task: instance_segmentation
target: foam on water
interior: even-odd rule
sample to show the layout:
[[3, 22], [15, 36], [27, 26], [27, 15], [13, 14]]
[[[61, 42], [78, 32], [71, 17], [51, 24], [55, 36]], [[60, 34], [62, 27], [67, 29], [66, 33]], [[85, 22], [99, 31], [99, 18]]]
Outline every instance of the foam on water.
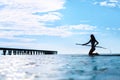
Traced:
[[15, 56], [11, 55], [13, 56], [0, 56], [0, 80], [114, 80], [120, 80], [120, 57], [118, 56], [97, 56], [93, 57], [78, 55], [36, 55], [30, 56], [32, 55], [25, 55]]

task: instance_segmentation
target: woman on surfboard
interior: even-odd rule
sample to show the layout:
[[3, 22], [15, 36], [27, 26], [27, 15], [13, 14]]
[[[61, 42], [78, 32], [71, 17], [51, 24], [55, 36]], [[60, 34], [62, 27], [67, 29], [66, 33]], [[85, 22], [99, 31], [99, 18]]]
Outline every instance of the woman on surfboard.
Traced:
[[96, 45], [100, 44], [99, 43], [95, 38], [93, 34], [90, 35], [90, 40], [86, 43], [81, 45], [86, 45], [90, 43], [91, 43], [91, 48], [89, 52], [89, 55], [99, 55], [97, 53], [93, 53], [95, 50]]

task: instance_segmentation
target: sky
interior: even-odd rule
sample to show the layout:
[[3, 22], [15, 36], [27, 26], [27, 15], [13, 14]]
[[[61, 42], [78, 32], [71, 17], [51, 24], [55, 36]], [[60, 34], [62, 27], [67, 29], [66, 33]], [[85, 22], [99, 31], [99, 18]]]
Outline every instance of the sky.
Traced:
[[99, 43], [99, 45], [108, 49], [104, 49], [98, 48], [97, 47], [96, 52], [101, 53], [119, 53], [120, 51], [120, 41], [119, 43], [120, 37], [120, 0], [0, 0], [0, 47], [22, 48], [34, 49], [47, 50], [53, 50], [58, 51], [58, 54], [87, 54], [89, 51], [90, 47], [84, 46], [79, 46], [74, 44], [79, 43], [81, 43], [80, 44], [88, 42], [90, 38], [90, 34], [94, 34], [96, 38]]

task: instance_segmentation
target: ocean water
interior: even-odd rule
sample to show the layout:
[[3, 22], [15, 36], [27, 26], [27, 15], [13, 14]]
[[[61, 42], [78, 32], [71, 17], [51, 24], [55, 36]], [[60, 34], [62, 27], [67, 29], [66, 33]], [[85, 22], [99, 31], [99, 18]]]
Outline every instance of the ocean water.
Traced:
[[0, 80], [120, 80], [120, 57], [118, 56], [100, 56], [90, 57], [86, 55], [76, 55], [70, 54], [68, 55], [14, 55], [8, 56], [10, 55], [2, 56], [1, 54], [0, 59]]

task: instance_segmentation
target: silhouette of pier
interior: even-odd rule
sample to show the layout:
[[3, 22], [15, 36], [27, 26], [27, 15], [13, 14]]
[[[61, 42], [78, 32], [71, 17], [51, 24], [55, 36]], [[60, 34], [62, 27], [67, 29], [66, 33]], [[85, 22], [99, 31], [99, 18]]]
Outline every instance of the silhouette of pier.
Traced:
[[42, 55], [53, 54], [57, 54], [57, 51], [43, 50], [30, 49], [26, 49], [14, 48], [1, 48], [0, 46], [0, 50], [4, 51], [3, 52], [3, 55]]

